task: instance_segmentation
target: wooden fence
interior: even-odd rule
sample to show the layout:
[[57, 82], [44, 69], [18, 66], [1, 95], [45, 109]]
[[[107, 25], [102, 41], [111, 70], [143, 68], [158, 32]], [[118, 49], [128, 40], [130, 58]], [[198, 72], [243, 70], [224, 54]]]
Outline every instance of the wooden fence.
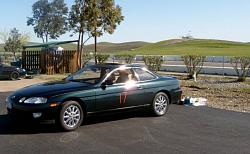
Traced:
[[77, 69], [77, 51], [65, 51], [67, 50], [61, 51], [51, 51], [47, 50], [49, 51], [23, 51], [22, 54], [22, 67], [27, 70], [29, 71], [34, 70], [41, 70], [41, 73], [44, 73], [50, 75], [58, 73], [72, 73], [76, 71]]
[[41, 55], [40, 57], [41, 51], [23, 51], [22, 54], [22, 67], [27, 70], [29, 71], [32, 70], [37, 70], [41, 69]]

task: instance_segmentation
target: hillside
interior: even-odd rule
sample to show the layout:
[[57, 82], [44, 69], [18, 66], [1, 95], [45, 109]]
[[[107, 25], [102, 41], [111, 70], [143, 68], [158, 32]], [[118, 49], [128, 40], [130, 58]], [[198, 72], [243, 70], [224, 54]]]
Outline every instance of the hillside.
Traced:
[[[139, 42], [132, 42], [120, 43], [116, 43], [102, 42], [98, 43], [97, 47], [99, 52], [110, 52], [108, 53], [114, 52], [129, 51], [134, 49], [137, 48], [147, 45], [151, 44], [150, 43], [144, 42], [137, 41]], [[73, 43], [68, 43], [70, 44], [66, 44], [60, 45], [60, 46], [67, 50], [75, 50], [77, 49], [77, 45]], [[87, 45], [84, 47], [84, 51], [93, 52], [94, 50], [94, 44], [90, 44], [92, 45]], [[0, 44], [0, 52], [4, 50], [3, 48], [3, 44]], [[38, 48], [32, 48], [34, 49], [29, 49], [32, 50], [41, 50]], [[35, 44], [34, 42], [30, 42], [27, 44]], [[27, 50], [29, 50], [28, 48]]]
[[[151, 44], [146, 42], [141, 42], [137, 41], [139, 42], [131, 42], [121, 43], [117, 43], [101, 42], [97, 44], [97, 49], [99, 52], [106, 53], [108, 52], [109, 53], [115, 52], [128, 51], [147, 45]], [[70, 44], [59, 45], [65, 49], [72, 50], [77, 49], [77, 45], [72, 43]], [[84, 51], [93, 52], [94, 52], [94, 44], [89, 44], [91, 45], [85, 45], [84, 47]]]
[[125, 51], [121, 52], [121, 54], [128, 53], [132, 54], [149, 55], [176, 55], [195, 54], [208, 55], [212, 55], [216, 56], [217, 55], [238, 56], [250, 56], [250, 44], [248, 43], [237, 42], [218, 40], [199, 39], [189, 40], [184, 40], [177, 39], [173, 40], [168, 40], [155, 43], [138, 48], [132, 51]]
[[[140, 42], [112, 43], [106, 42], [102, 42], [98, 43], [98, 52], [107, 53], [127, 54], [127, 53], [131, 54], [142, 55], [179, 55], [192, 54], [211, 55], [216, 56], [220, 55], [231, 56], [250, 56], [250, 43], [235, 42], [231, 41], [218, 40], [200, 39], [188, 40], [176, 39], [172, 39], [154, 43]], [[72, 43], [70, 44], [61, 45], [64, 49], [71, 50], [77, 50], [77, 45]], [[84, 46], [84, 51], [94, 52], [94, 44]], [[0, 44], [0, 52], [3, 51], [3, 45]]]
[[[143, 46], [151, 44], [152, 43], [143, 42], [139, 42], [140, 41], [136, 42], [130, 42], [120, 43], [116, 43], [102, 42], [98, 43], [97, 47], [98, 51], [106, 53], [104, 52], [106, 52], [110, 53], [124, 51], [128, 51], [133, 50], [140, 47], [144, 47]], [[94, 50], [94, 46], [92, 43], [91, 45], [87, 45], [84, 47], [85, 51], [93, 52]]]

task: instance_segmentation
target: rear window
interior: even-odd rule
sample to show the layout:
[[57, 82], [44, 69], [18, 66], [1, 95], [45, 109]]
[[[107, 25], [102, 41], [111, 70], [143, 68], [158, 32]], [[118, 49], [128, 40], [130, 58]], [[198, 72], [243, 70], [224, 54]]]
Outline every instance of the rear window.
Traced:
[[134, 70], [138, 75], [139, 80], [141, 81], [152, 80], [156, 78], [154, 75], [144, 70], [139, 68], [135, 68]]

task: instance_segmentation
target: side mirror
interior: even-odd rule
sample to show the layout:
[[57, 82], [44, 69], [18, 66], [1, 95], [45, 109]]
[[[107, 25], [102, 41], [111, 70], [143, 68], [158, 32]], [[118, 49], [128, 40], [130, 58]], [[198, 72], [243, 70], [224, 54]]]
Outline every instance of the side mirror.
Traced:
[[63, 80], [69, 80], [73, 77], [70, 75], [68, 75], [68, 76], [62, 79]]
[[101, 88], [104, 89], [108, 86], [106, 85], [113, 85], [113, 82], [111, 80], [107, 80], [101, 84]]
[[107, 85], [106, 82], [103, 82], [100, 87], [104, 90], [105, 90]]

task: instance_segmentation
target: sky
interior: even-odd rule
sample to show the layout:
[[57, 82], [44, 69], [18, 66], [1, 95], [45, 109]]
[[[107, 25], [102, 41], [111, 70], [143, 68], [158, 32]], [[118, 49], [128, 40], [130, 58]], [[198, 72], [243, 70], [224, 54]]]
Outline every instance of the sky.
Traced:
[[[250, 0], [116, 0], [116, 3], [122, 7], [122, 12], [125, 17], [125, 19], [112, 35], [106, 34], [97, 40], [100, 42], [113, 42], [117, 43], [122, 42], [139, 41], [156, 42], [169, 39], [175, 39], [180, 37], [189, 33], [195, 38], [214, 39], [237, 41], [246, 42], [250, 42]], [[32, 4], [37, 0], [1, 0], [0, 11], [0, 31], [7, 31], [12, 28], [15, 27], [23, 33], [28, 33], [31, 37], [31, 42], [41, 42], [42, 40], [35, 35], [32, 27], [26, 25], [27, 17], [32, 17]], [[57, 40], [73, 40], [77, 39], [77, 36], [73, 37], [69, 37], [71, 33], [66, 33]], [[64, 0], [70, 7], [74, 2], [74, 0]], [[92, 39], [87, 43], [93, 43]]]

